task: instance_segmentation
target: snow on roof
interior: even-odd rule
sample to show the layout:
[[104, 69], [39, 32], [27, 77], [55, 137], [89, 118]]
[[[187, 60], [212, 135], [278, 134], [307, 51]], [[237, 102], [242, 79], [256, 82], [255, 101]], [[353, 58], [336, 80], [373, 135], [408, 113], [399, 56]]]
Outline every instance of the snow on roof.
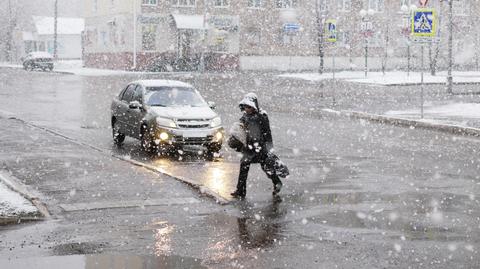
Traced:
[[193, 86], [187, 83], [179, 81], [173, 80], [137, 80], [139, 81], [135, 81], [132, 83], [137, 83], [142, 85], [145, 87], [159, 87], [163, 86], [178, 87], [193, 87]]
[[202, 15], [190, 15], [176, 14], [172, 14], [173, 17], [175, 21], [177, 29], [208, 29], [208, 25], [206, 22], [204, 28], [204, 20], [203, 22], [204, 16]]
[[[57, 33], [62, 35], [76, 35], [80, 34], [84, 29], [84, 18], [75, 18], [59, 17], [57, 21]], [[54, 17], [32, 16], [38, 35], [54, 35]]]

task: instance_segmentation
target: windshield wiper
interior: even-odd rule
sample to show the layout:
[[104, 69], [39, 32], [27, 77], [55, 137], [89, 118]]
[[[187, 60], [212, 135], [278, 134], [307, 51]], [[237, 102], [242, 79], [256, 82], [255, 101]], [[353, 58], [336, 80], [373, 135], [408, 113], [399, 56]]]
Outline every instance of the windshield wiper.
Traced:
[[160, 104], [151, 104], [148, 106], [155, 106], [162, 107], [166, 107], [166, 105]]

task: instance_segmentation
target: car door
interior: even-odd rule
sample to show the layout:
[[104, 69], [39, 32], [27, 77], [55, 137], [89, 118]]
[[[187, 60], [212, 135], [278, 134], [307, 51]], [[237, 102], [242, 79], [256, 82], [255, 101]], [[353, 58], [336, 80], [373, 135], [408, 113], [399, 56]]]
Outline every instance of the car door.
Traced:
[[137, 85], [133, 96], [132, 101], [137, 101], [140, 103], [141, 107], [134, 109], [130, 109], [129, 112], [130, 113], [129, 122], [132, 128], [132, 136], [140, 138], [140, 133], [142, 121], [144, 117], [146, 112], [143, 106], [143, 94], [144, 96], [143, 88], [141, 85]]
[[119, 122], [121, 132], [129, 136], [132, 136], [132, 129], [129, 123], [130, 111], [129, 104], [133, 98], [135, 91], [136, 84], [130, 84], [124, 92], [120, 99], [120, 102], [119, 102], [117, 107], [118, 111], [117, 115], [117, 119]]

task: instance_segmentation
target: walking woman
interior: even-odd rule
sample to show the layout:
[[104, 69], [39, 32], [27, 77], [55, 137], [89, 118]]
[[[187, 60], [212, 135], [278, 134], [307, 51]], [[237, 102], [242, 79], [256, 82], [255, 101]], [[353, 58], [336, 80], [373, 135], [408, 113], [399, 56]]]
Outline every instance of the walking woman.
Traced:
[[271, 131], [267, 113], [259, 108], [257, 95], [249, 92], [242, 100], [239, 104], [240, 108], [244, 113], [239, 122], [242, 124], [246, 134], [246, 144], [241, 148], [242, 156], [238, 181], [236, 191], [230, 194], [234, 197], [239, 198], [244, 198], [246, 195], [246, 185], [249, 170], [252, 163], [259, 163], [262, 169], [272, 181], [273, 185], [273, 195], [277, 195], [280, 191], [282, 187], [282, 183], [279, 177], [271, 168], [274, 165], [269, 163], [269, 154], [271, 154], [273, 150], [273, 144]]

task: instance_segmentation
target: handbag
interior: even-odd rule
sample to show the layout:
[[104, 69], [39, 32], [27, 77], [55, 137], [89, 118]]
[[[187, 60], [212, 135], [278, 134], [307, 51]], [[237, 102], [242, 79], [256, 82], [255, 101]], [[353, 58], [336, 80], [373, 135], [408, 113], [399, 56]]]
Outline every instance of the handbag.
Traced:
[[228, 146], [238, 152], [240, 152], [243, 148], [246, 143], [246, 134], [242, 123], [238, 122], [237, 122], [232, 125], [232, 126], [229, 131], [230, 135], [227, 141]]
[[269, 153], [267, 154], [266, 163], [266, 172], [271, 174], [275, 174], [280, 177], [285, 178], [290, 174], [287, 165], [281, 161], [279, 157], [275, 154], [273, 153]]

